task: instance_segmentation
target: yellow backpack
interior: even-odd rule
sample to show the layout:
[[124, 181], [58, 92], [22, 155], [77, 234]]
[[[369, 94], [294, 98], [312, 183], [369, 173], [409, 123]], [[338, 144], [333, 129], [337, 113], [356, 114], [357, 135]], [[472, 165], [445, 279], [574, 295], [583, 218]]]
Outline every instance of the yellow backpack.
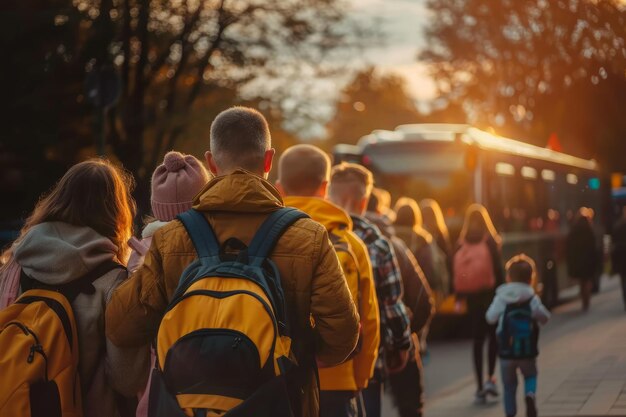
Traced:
[[78, 372], [79, 354], [77, 329], [71, 303], [78, 294], [94, 292], [92, 282], [114, 269], [124, 267], [112, 261], [105, 263], [78, 280], [66, 285], [51, 287], [30, 279], [22, 270], [21, 285], [24, 292], [14, 303], [0, 312], [0, 416], [33, 417], [81, 417], [83, 413], [80, 381]]
[[[291, 342], [279, 272], [274, 264], [268, 257], [283, 232], [296, 221], [307, 216], [296, 209], [285, 208], [272, 213], [259, 229], [248, 246], [236, 239], [229, 239], [220, 246], [206, 218], [193, 209], [178, 216], [185, 227], [199, 256], [183, 273], [178, 286], [160, 324], [156, 341], [157, 360], [153, 374], [149, 397], [149, 417], [201, 416], [240, 416], [271, 417], [292, 416], [285, 376], [292, 366], [290, 358]], [[235, 256], [227, 248], [239, 250]]]

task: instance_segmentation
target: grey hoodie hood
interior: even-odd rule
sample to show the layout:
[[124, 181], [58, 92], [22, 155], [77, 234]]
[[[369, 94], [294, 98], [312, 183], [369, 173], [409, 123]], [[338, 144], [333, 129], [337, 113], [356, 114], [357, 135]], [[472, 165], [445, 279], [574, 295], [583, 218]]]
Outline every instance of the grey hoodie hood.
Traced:
[[496, 293], [497, 296], [502, 298], [507, 304], [512, 303], [522, 302], [526, 301], [530, 299], [535, 295], [535, 291], [530, 285], [523, 283], [516, 282], [512, 282], [501, 285], [497, 288]]
[[540, 324], [544, 324], [550, 319], [550, 313], [541, 302], [540, 298], [536, 295], [533, 288], [529, 285], [524, 283], [513, 282], [499, 286], [493, 301], [487, 311], [485, 317], [488, 323], [493, 324], [498, 323], [498, 327], [497, 332], [501, 331], [502, 323], [502, 317], [506, 309], [508, 304], [530, 301], [530, 306], [533, 319], [537, 320]]
[[61, 222], [46, 222], [33, 227], [25, 236], [23, 240], [14, 247], [14, 258], [28, 276], [45, 284], [56, 285], [67, 283], [76, 280], [95, 268], [105, 261], [114, 259], [117, 253], [117, 246], [91, 228], [83, 226], [76, 226]]

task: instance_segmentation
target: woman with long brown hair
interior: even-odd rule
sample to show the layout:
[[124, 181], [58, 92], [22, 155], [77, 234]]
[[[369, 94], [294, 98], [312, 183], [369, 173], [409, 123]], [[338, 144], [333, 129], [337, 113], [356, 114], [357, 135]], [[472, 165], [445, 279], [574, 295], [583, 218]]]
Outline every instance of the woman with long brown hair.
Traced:
[[[504, 282], [504, 274], [501, 258], [501, 240], [485, 207], [479, 204], [473, 204], [467, 209], [465, 219], [452, 262], [454, 291], [459, 298], [465, 298], [471, 322], [473, 341], [473, 357], [477, 387], [475, 398], [476, 403], [481, 404], [486, 402], [487, 395], [498, 396], [498, 391], [495, 382], [495, 370], [497, 350], [495, 327], [487, 324], [485, 317], [486, 312], [495, 294], [495, 288]], [[483, 380], [484, 340], [488, 338], [488, 377], [485, 383]]]
[[432, 235], [435, 243], [445, 258], [445, 264], [449, 275], [451, 271], [452, 253], [453, 250], [447, 225], [446, 225], [442, 210], [438, 202], [433, 199], [423, 199], [419, 204], [422, 214], [424, 229]]
[[[86, 276], [104, 271], [102, 266], [114, 262], [125, 266], [130, 251], [126, 243], [131, 236], [135, 204], [130, 194], [133, 184], [132, 177], [106, 160], [94, 159], [73, 165], [47, 195], [42, 197], [25, 223], [18, 238], [2, 256], [3, 265], [0, 275], [1, 308], [12, 302], [22, 290], [21, 285], [28, 282], [53, 288], [68, 285]], [[106, 340], [104, 332], [105, 307], [112, 292], [126, 277], [125, 268], [110, 268], [93, 281], [89, 291], [81, 292], [71, 302], [77, 325], [79, 352], [79, 371], [85, 416], [118, 416], [117, 393], [131, 397], [136, 394], [145, 380], [148, 357], [148, 349], [122, 351]]]
[[[394, 226], [397, 236], [402, 239], [415, 257], [433, 291], [439, 291], [442, 284], [441, 282], [442, 278], [436, 269], [434, 258], [433, 246], [434, 242], [433, 237], [429, 232], [424, 229], [421, 211], [417, 203], [414, 199], [406, 197], [401, 197], [396, 203], [394, 209], [396, 216]], [[449, 286], [446, 281], [444, 286]]]
[[[422, 214], [418, 204], [413, 198], [401, 197], [396, 203], [394, 208], [396, 215], [394, 226], [397, 236], [403, 240], [415, 258], [436, 298], [440, 298], [440, 294], [447, 292], [449, 287], [449, 275], [445, 265], [441, 266], [443, 260], [440, 256], [435, 242], [431, 234], [423, 228]], [[428, 360], [429, 355], [427, 341], [430, 323], [426, 323], [419, 335], [420, 353], [424, 360]]]

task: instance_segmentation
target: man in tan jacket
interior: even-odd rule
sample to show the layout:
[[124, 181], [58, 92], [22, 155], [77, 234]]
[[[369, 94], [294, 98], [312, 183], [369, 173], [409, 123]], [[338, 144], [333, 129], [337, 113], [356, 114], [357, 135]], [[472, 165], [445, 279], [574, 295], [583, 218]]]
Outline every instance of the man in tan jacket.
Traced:
[[[304, 417], [318, 416], [319, 410], [319, 390], [314, 371], [315, 356], [322, 363], [331, 366], [343, 362], [354, 349], [357, 341], [359, 318], [336, 255], [324, 227], [310, 219], [301, 219], [289, 228], [280, 239], [271, 256], [279, 270], [285, 297], [286, 311], [290, 320], [294, 353], [300, 365], [298, 382], [292, 388], [291, 400], [295, 413]], [[265, 178], [271, 169], [274, 152], [267, 123], [260, 113], [252, 109], [236, 107], [220, 113], [212, 124], [210, 141], [211, 151], [205, 154], [210, 170], [217, 176], [196, 197], [193, 208], [205, 214], [221, 243], [232, 237], [249, 243], [258, 228], [270, 213], [284, 206], [279, 193]], [[197, 256], [189, 236], [180, 221], [173, 221], [156, 232], [143, 266], [115, 291], [107, 309], [105, 330], [112, 342], [120, 346], [139, 346], [154, 339], [162, 315], [177, 286], [183, 271]]]

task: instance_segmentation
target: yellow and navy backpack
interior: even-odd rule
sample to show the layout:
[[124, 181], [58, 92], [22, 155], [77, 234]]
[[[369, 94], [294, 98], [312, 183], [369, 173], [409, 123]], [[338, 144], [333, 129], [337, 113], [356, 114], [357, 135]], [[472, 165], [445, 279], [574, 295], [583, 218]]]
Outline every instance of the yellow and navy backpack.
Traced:
[[77, 329], [71, 303], [79, 293], [94, 293], [92, 282], [114, 269], [125, 269], [120, 265], [111, 261], [102, 264], [77, 281], [60, 286], [49, 286], [38, 282], [28, 277], [22, 271], [20, 283], [24, 292], [14, 303], [0, 312], [0, 416], [33, 417], [81, 417], [83, 413], [80, 383], [78, 371], [79, 358]]
[[[268, 257], [283, 232], [296, 221], [308, 216], [296, 209], [284, 208], [271, 214], [261, 226], [248, 246], [236, 239], [230, 238], [220, 246], [212, 229], [204, 215], [193, 209], [178, 216], [185, 227], [195, 247], [198, 257], [183, 273], [176, 290], [159, 327], [156, 342], [157, 359], [150, 390], [148, 415], [152, 417], [201, 416], [223, 416], [288, 417], [293, 416], [285, 377], [293, 364], [290, 358], [291, 342], [279, 272], [275, 265]], [[238, 250], [235, 256], [227, 248], [234, 248]]]

